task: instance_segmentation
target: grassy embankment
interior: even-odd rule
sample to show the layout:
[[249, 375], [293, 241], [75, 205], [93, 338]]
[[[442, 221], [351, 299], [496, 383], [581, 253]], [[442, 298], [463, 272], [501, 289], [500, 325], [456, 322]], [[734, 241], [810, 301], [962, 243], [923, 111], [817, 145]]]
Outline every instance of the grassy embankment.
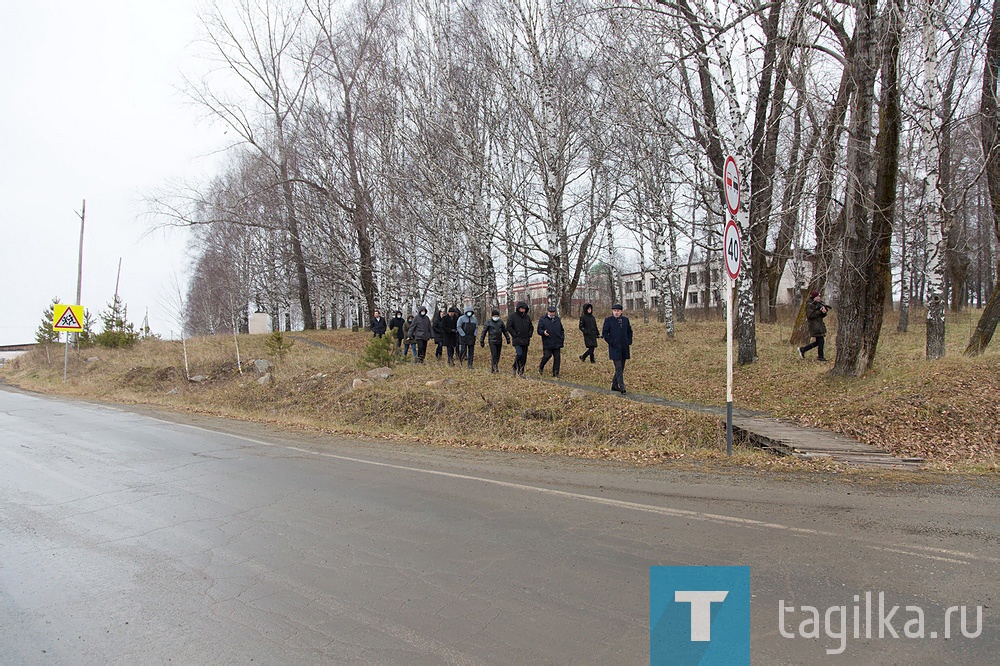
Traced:
[[[430, 361], [425, 366], [397, 365], [392, 379], [353, 391], [350, 384], [367, 369], [358, 356], [370, 335], [342, 330], [293, 334], [337, 349], [333, 351], [297, 341], [277, 367], [273, 386], [260, 386], [253, 371], [237, 372], [233, 337], [199, 338], [187, 342], [192, 375], [208, 375], [201, 384], [185, 381], [179, 341], [148, 341], [129, 351], [89, 349], [71, 355], [69, 383], [62, 385], [62, 352], [37, 350], [0, 371], [7, 382], [32, 390], [221, 415], [348, 435], [366, 435], [441, 445], [532, 451], [645, 462], [669, 460], [718, 460], [725, 457], [723, 435], [717, 418], [600, 395], [571, 399], [570, 388], [488, 373], [488, 353], [477, 347], [477, 369], [471, 372]], [[931, 363], [924, 361], [924, 328], [919, 315], [906, 335], [895, 334], [895, 315], [889, 315], [880, 343], [877, 371], [860, 380], [829, 378], [829, 364], [801, 360], [788, 342], [790, 322], [758, 326], [759, 363], [735, 369], [734, 403], [737, 408], [758, 410], [809, 425], [831, 429], [897, 453], [927, 457], [932, 468], [985, 473], [1000, 471], [1000, 347], [996, 344], [980, 358], [968, 359], [960, 355], [978, 313], [972, 312], [949, 318], [946, 359]], [[636, 343], [626, 377], [630, 390], [688, 402], [722, 406], [725, 399], [724, 325], [718, 321], [680, 323], [676, 337], [668, 341], [655, 323], [645, 324], [635, 315]], [[566, 318], [569, 345], [564, 351], [562, 378], [575, 383], [608, 386], [612, 369], [605, 353], [597, 365], [581, 364], [576, 356], [582, 349], [574, 318]], [[832, 464], [802, 463], [742, 450], [733, 462], [757, 467], [832, 468]], [[240, 336], [242, 360], [268, 357], [263, 336]], [[536, 368], [541, 346], [532, 345], [528, 369]], [[428, 387], [426, 381], [453, 378], [453, 386]], [[505, 346], [502, 368], [509, 368], [512, 350]], [[828, 358], [835, 354], [833, 334], [828, 341]]]

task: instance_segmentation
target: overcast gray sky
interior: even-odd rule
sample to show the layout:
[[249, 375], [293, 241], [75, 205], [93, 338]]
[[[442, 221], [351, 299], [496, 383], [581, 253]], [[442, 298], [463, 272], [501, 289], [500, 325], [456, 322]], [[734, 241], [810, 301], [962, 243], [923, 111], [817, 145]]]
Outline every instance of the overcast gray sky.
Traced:
[[202, 120], [203, 114], [180, 94], [181, 72], [196, 73], [206, 66], [194, 56], [199, 49], [195, 0], [139, 2], [132, 0], [48, 0], [44, 1], [0, 0], [0, 62], [4, 63], [0, 117], [0, 345], [33, 341], [43, 310], [55, 295], [67, 304], [75, 301], [81, 201], [87, 201], [82, 302], [96, 316], [113, 298], [119, 256], [122, 260], [120, 295], [128, 306], [129, 318], [139, 326], [148, 307], [152, 330], [167, 337], [178, 328], [161, 304], [175, 273], [182, 281], [187, 271], [186, 232], [175, 230], [150, 234], [142, 197], [176, 178], [198, 183], [218, 162], [217, 150], [225, 144], [221, 128]]

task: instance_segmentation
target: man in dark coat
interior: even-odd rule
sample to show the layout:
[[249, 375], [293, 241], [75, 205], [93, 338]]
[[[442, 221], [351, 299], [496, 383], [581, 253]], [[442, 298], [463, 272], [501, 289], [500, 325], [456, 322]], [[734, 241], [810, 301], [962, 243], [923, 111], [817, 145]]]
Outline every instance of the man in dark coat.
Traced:
[[553, 357], [553, 365], [552, 369], [553, 377], [559, 377], [561, 358], [561, 349], [564, 345], [565, 333], [561, 320], [557, 315], [556, 307], [551, 305], [547, 309], [547, 314], [538, 321], [537, 334], [542, 338], [543, 354], [539, 367], [539, 374], [542, 375], [545, 366], [549, 359]]
[[491, 373], [498, 373], [498, 364], [504, 338], [510, 345], [511, 339], [506, 326], [501, 319], [499, 310], [494, 309], [491, 314], [491, 318], [483, 325], [480, 343], [481, 347], [485, 346], [485, 341], [487, 337], [489, 338], [491, 353]]
[[510, 334], [512, 343], [515, 349], [515, 357], [513, 367], [515, 375], [523, 377], [527, 359], [527, 352], [534, 330], [528, 311], [528, 305], [524, 302], [517, 302], [515, 312], [507, 319], [507, 328]]
[[579, 319], [579, 329], [583, 333], [584, 341], [587, 351], [579, 357], [582, 362], [589, 356], [591, 363], [595, 363], [595, 359], [594, 355], [600, 335], [598, 329], [595, 316], [593, 314], [593, 308], [592, 304], [588, 303], [584, 305], [583, 312]]
[[427, 343], [430, 339], [432, 335], [432, 325], [430, 320], [427, 316], [427, 307], [421, 307], [418, 313], [413, 319], [408, 332], [409, 337], [414, 339], [416, 347], [416, 359], [418, 363], [423, 363], [426, 355]]
[[443, 341], [447, 351], [448, 364], [454, 366], [454, 359], [458, 342], [457, 329], [457, 321], [460, 314], [457, 308], [453, 306], [449, 308], [447, 316], [443, 317], [440, 324], [443, 335]]
[[387, 330], [387, 322], [381, 315], [380, 310], [375, 310], [369, 326], [373, 333], [373, 337], [380, 337], [384, 336]]
[[394, 340], [396, 354], [400, 354], [401, 350], [401, 343], [405, 336], [405, 322], [402, 316], [402, 312], [397, 310], [394, 314], [393, 318], [388, 321], [388, 328]]
[[818, 291], [811, 291], [806, 308], [808, 323], [808, 331], [810, 336], [815, 338], [814, 342], [798, 349], [800, 357], [804, 359], [806, 352], [814, 348], [818, 348], [818, 361], [826, 362], [824, 354], [824, 344], [826, 332], [826, 326], [824, 320], [828, 312], [827, 306], [820, 300]]
[[443, 307], [439, 307], [432, 320], [432, 336], [436, 343], [435, 357], [440, 360], [444, 346], [445, 335], [442, 327], [444, 318], [447, 316]]
[[614, 365], [615, 371], [612, 381], [611, 390], [618, 391], [624, 395], [626, 391], [624, 383], [624, 369], [626, 361], [630, 358], [630, 346], [633, 340], [633, 332], [628, 318], [623, 316], [621, 304], [613, 304], [612, 309], [612, 315], [604, 320], [601, 334], [609, 347], [609, 357]]

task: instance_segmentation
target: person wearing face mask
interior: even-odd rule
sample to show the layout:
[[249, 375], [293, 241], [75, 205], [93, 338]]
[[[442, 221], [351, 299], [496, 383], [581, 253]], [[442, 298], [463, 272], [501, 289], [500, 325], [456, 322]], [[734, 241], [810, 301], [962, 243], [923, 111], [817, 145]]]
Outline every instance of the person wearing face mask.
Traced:
[[549, 305], [547, 309], [547, 314], [539, 319], [537, 330], [538, 335], [542, 338], [543, 354], [538, 370], [540, 375], [542, 375], [548, 359], [553, 358], [552, 377], [558, 377], [560, 371], [561, 349], [564, 345], [565, 333], [561, 320], [557, 315], [556, 306]]
[[456, 328], [458, 343], [458, 355], [459, 365], [463, 360], [467, 360], [468, 368], [473, 368], [474, 352], [476, 334], [478, 326], [478, 321], [474, 314], [474, 309], [470, 306], [465, 309], [464, 314], [457, 319]]
[[527, 359], [527, 354], [534, 329], [529, 313], [528, 304], [522, 301], [516, 304], [515, 312], [509, 316], [506, 325], [515, 350], [515, 357], [513, 365], [513, 371], [516, 376], [523, 377]]
[[491, 373], [498, 373], [498, 365], [504, 338], [510, 345], [511, 339], [506, 326], [501, 319], [499, 310], [494, 309], [491, 314], [491, 318], [483, 324], [480, 342], [480, 346], [484, 347], [487, 336], [489, 339], [491, 354]]
[[401, 311], [398, 310], [393, 313], [393, 318], [388, 321], [388, 329], [394, 342], [395, 352], [398, 356], [401, 352], [401, 343], [405, 336], [405, 332], [404, 328], [405, 324]]
[[409, 337], [415, 341], [416, 351], [416, 362], [423, 363], [426, 355], [427, 343], [432, 335], [432, 327], [430, 319], [427, 316], [427, 307], [421, 307], [417, 316], [415, 316], [409, 330]]

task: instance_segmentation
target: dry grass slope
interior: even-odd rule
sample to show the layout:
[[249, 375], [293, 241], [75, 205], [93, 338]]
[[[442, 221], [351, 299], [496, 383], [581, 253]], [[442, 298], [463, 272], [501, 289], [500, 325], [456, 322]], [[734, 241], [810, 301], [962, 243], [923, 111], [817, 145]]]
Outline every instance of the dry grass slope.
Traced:
[[[2, 370], [5, 380], [28, 389], [217, 414], [343, 434], [367, 435], [440, 445], [543, 452], [631, 461], [708, 460], [724, 458], [724, 442], [717, 419], [700, 414], [646, 405], [598, 394], [572, 399], [568, 388], [486, 372], [489, 357], [478, 347], [477, 370], [470, 371], [429, 360], [425, 366], [399, 365], [391, 379], [352, 391], [352, 381], [365, 373], [359, 357], [369, 335], [342, 330], [297, 333], [294, 347], [273, 372], [275, 383], [261, 387], [246, 359], [267, 358], [263, 336], [240, 336], [244, 373], [239, 373], [232, 337], [198, 338], [187, 343], [192, 375], [208, 376], [203, 383], [185, 381], [180, 342], [144, 342], [131, 351], [89, 350], [71, 355], [70, 382], [62, 385], [62, 354], [37, 351]], [[758, 324], [759, 363], [736, 369], [734, 399], [736, 408], [759, 410], [808, 425], [831, 429], [902, 455], [926, 457], [935, 468], [988, 473], [1000, 470], [1000, 398], [1000, 351], [996, 345], [980, 358], [968, 359], [960, 355], [978, 313], [971, 312], [949, 319], [948, 357], [932, 364], [923, 360], [924, 331], [919, 321], [906, 335], [895, 334], [895, 317], [890, 315], [881, 339], [877, 371], [860, 380], [831, 379], [828, 364], [801, 360], [788, 342], [790, 323]], [[725, 325], [716, 321], [680, 323], [676, 337], [668, 341], [659, 326], [634, 317], [636, 343], [626, 376], [630, 390], [695, 404], [725, 404]], [[576, 383], [607, 387], [612, 369], [606, 359], [594, 365], [577, 361], [583, 345], [568, 319], [569, 345], [564, 351], [562, 378]], [[734, 462], [741, 465], [803, 468], [805, 464], [742, 451]], [[529, 352], [529, 370], [537, 365], [541, 348], [535, 344]], [[427, 380], [453, 378], [454, 385], [428, 388]], [[508, 367], [512, 352], [507, 346], [501, 363]], [[835, 354], [832, 334], [827, 356]]]

